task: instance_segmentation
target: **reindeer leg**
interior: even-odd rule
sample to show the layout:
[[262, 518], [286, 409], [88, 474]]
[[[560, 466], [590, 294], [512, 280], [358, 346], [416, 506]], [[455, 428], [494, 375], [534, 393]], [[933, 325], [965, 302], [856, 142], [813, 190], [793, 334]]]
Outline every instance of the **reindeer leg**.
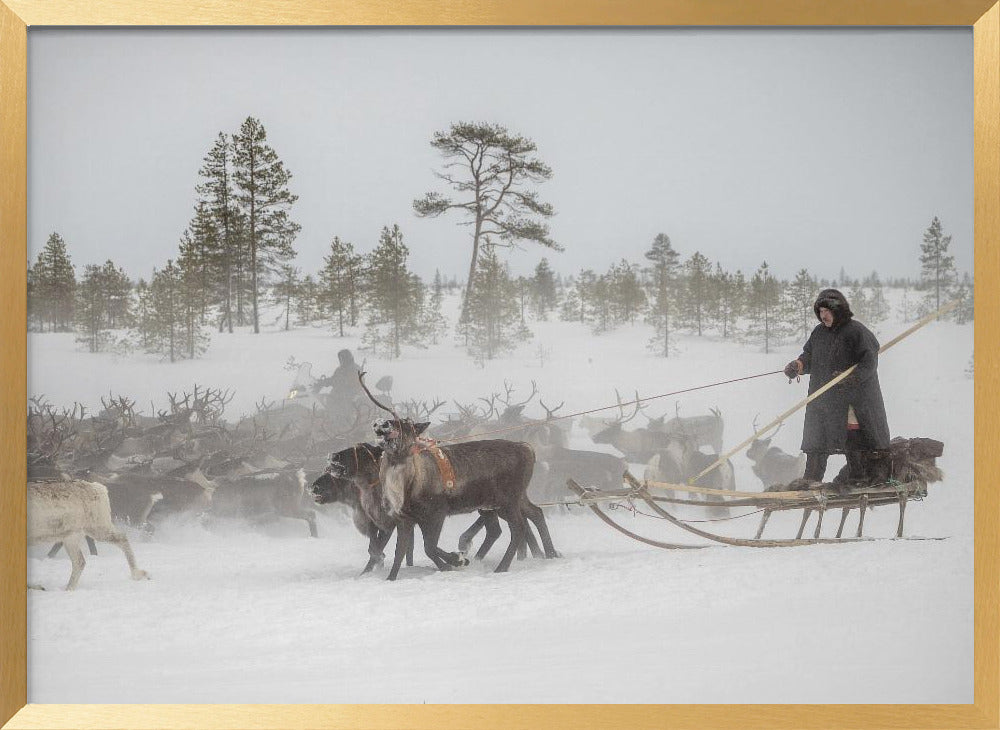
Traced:
[[373, 526], [369, 532], [369, 560], [361, 574], [363, 575], [371, 571], [375, 565], [382, 563], [384, 560], [384, 549], [394, 530], [385, 531]]
[[393, 564], [386, 579], [392, 581], [396, 580], [401, 565], [408, 548], [412, 546], [413, 538], [413, 523], [408, 520], [402, 520], [397, 523], [396, 530], [397, 535], [394, 558]]
[[[544, 547], [545, 558], [556, 558], [560, 556], [553, 543], [542, 509], [533, 503], [525, 496], [521, 502], [522, 513], [535, 525]], [[525, 524], [526, 539], [534, 557], [538, 557], [537, 545], [534, 541], [534, 537], [529, 526]]]
[[130, 570], [131, 576], [133, 580], [149, 579], [149, 575], [144, 571], [138, 568], [136, 560], [130, 544], [124, 533], [116, 531], [113, 531], [98, 538], [117, 546], [124, 554]]
[[69, 555], [72, 567], [70, 578], [65, 590], [69, 591], [74, 590], [77, 586], [81, 575], [86, 563], [85, 559], [79, 544], [80, 535], [71, 535], [64, 538], [63, 545]]
[[802, 521], [800, 525], [795, 539], [801, 539], [805, 526], [812, 511], [812, 508], [805, 508], [803, 511]]
[[837, 538], [840, 538], [848, 515], [850, 511], [850, 507], [842, 508], [842, 514], [839, 526], [836, 535]]
[[[467, 553], [472, 541], [475, 536], [487, 523], [487, 515], [481, 510], [479, 516], [473, 524], [460, 535], [458, 543], [458, 551], [463, 554]], [[477, 559], [480, 559], [481, 556], [477, 554]]]
[[[477, 523], [482, 522], [486, 529], [486, 536], [480, 548], [475, 555], [475, 560], [482, 560], [502, 533], [499, 523], [499, 518], [495, 511], [487, 511], [485, 510], [480, 512], [480, 517]], [[460, 552], [461, 550], [461, 542], [460, 540]], [[471, 528], [465, 532], [471, 531]]]
[[445, 553], [437, 547], [443, 523], [443, 516], [435, 516], [429, 520], [420, 523], [420, 527], [422, 532], [425, 551], [427, 555], [435, 564], [439, 570], [444, 571], [452, 570], [453, 564], [444, 557]]
[[49, 550], [47, 554], [47, 558], [54, 558], [59, 551], [63, 546], [63, 542], [59, 541], [59, 542], [54, 543], [50, 550]]
[[507, 572], [519, 546], [524, 541], [525, 519], [519, 507], [515, 506], [511, 508], [505, 508], [501, 514], [508, 523], [511, 533], [511, 542], [497, 567], [494, 572]]
[[[541, 546], [540, 547], [530, 524], [525, 522], [525, 541], [527, 549], [530, 550], [533, 558], [539, 558], [544, 556]], [[518, 551], [518, 560], [525, 559], [524, 551], [524, 546]]]
[[86, 540], [90, 554], [93, 556], [98, 556], [97, 548], [96, 544], [93, 538], [86, 536]]

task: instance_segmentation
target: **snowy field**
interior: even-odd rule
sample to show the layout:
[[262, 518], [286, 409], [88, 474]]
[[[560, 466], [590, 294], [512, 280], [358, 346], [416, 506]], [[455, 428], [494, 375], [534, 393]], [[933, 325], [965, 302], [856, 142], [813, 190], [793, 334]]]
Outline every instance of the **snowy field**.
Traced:
[[[368, 547], [339, 506], [320, 511], [318, 539], [310, 539], [302, 522], [286, 521], [255, 532], [237, 523], [211, 529], [180, 521], [162, 526], [151, 539], [131, 535], [140, 566], [151, 573], [152, 581], [131, 582], [121, 555], [109, 544], [89, 559], [77, 592], [62, 592], [70, 570], [66, 555], [44, 560], [45, 545], [29, 549], [28, 579], [51, 590], [29, 592], [29, 701], [44, 703], [383, 703], [387, 702], [874, 703], [967, 703], [973, 700], [973, 381], [966, 371], [973, 351], [973, 326], [935, 322], [883, 355], [879, 370], [892, 435], [933, 437], [945, 442], [944, 480], [906, 511], [906, 536], [948, 538], [765, 549], [711, 546], [701, 550], [667, 551], [642, 545], [608, 528], [586, 510], [548, 514], [549, 525], [561, 559], [516, 561], [508, 574], [491, 573], [508, 539], [504, 536], [483, 563], [439, 574], [417, 547], [416, 567], [403, 569], [396, 584], [383, 581], [384, 571], [358, 578]], [[766, 355], [753, 346], [682, 335], [669, 361], [647, 354], [648, 328], [637, 324], [598, 338], [578, 324], [532, 323], [535, 339], [505, 358], [479, 368], [450, 344], [406, 352], [402, 362], [367, 358], [371, 380], [391, 373], [394, 398], [469, 400], [501, 389], [505, 378], [526, 395], [533, 379], [548, 406], [564, 401], [563, 414], [614, 404], [614, 389], [643, 397], [781, 368], [800, 351], [795, 342]], [[204, 386], [236, 389], [228, 415], [250, 412], [261, 397], [280, 401], [293, 377], [283, 366], [289, 357], [314, 363], [313, 374], [332, 373], [338, 349], [359, 344], [317, 328], [217, 336], [203, 360], [171, 364], [146, 356], [89, 355], [78, 350], [71, 335], [29, 334], [29, 392], [63, 406], [79, 400], [94, 408], [109, 391], [134, 398], [142, 411], [166, 407], [166, 393]], [[764, 424], [806, 395], [806, 387], [778, 375], [654, 401], [648, 414], [697, 415], [721, 408], [728, 448], [748, 437], [756, 414]], [[696, 538], [653, 518], [616, 511], [617, 520], [642, 535], [671, 542], [697, 542]], [[894, 536], [898, 509], [884, 506], [865, 518], [867, 536]], [[772, 516], [764, 536], [794, 537], [799, 513]], [[802, 425], [801, 412], [778, 434], [775, 444], [797, 452]], [[738, 489], [760, 489], [743, 454], [733, 457]], [[709, 528], [752, 538], [759, 514]], [[449, 518], [442, 540], [447, 548], [473, 519], [472, 515]], [[909, 325], [892, 320], [877, 329], [883, 343]], [[572, 447], [594, 448], [584, 431], [574, 426]], [[833, 535], [840, 513], [829, 514], [823, 535]], [[844, 460], [833, 456], [827, 475], [831, 479]], [[845, 529], [853, 535], [856, 512]]]

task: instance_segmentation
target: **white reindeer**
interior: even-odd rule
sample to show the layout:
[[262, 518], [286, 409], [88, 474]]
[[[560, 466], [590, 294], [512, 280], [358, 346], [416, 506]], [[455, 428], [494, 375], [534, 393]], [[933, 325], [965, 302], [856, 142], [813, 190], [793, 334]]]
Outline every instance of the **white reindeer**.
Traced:
[[29, 543], [61, 541], [70, 556], [73, 570], [65, 590], [75, 590], [86, 562], [81, 547], [81, 542], [88, 536], [100, 541], [112, 543], [119, 547], [125, 555], [133, 580], [148, 579], [149, 575], [138, 567], [131, 547], [126, 536], [113, 525], [107, 489], [102, 484], [79, 480], [30, 482], [27, 486], [27, 533]]

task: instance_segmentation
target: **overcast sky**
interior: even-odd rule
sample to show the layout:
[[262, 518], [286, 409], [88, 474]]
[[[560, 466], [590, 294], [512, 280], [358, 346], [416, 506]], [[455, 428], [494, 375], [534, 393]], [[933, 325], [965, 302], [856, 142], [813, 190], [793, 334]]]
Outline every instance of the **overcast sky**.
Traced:
[[556, 271], [603, 270], [622, 257], [638, 262], [656, 234], [664, 231], [684, 258], [696, 251], [750, 275], [765, 258], [779, 276], [790, 276], [803, 266], [826, 278], [838, 273], [918, 276], [919, 243], [933, 216], [941, 217], [959, 269], [972, 272], [973, 201], [972, 31], [964, 29], [802, 30], [567, 29], [77, 30], [29, 30], [29, 257], [32, 262], [53, 230], [64, 236], [76, 269], [111, 258], [134, 277], [144, 277], [176, 255], [178, 240], [192, 216], [199, 167], [219, 132], [234, 133], [249, 114], [264, 122], [269, 142], [292, 173], [291, 190], [300, 196], [290, 216], [301, 225], [295, 265], [315, 273], [335, 234], [369, 252], [383, 225], [400, 224], [416, 273], [465, 276], [470, 232], [453, 213], [432, 221], [414, 216], [412, 199], [443, 188], [432, 173], [441, 163], [428, 140], [457, 121], [494, 121], [534, 140], [555, 177], [537, 188], [541, 198], [555, 206], [550, 232], [566, 251], [550, 253], [530, 243], [510, 257], [516, 272], [527, 272], [547, 255]]

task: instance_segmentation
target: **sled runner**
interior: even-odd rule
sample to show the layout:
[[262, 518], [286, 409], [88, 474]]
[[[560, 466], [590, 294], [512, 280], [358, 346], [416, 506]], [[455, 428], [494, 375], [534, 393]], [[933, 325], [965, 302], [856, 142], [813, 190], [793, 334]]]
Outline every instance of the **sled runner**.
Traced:
[[[943, 475], [934, 460], [943, 453], [943, 443], [923, 438], [895, 438], [881, 480], [866, 483], [850, 483], [838, 476], [837, 481], [822, 483], [800, 480], [762, 492], [723, 490], [664, 482], [640, 481], [627, 471], [623, 475], [624, 488], [620, 490], [601, 490], [582, 487], [570, 478], [566, 484], [579, 498], [579, 503], [588, 507], [611, 527], [641, 542], [666, 549], [682, 549], [705, 546], [661, 542], [643, 537], [621, 526], [600, 506], [602, 502], [633, 505], [639, 501], [653, 511], [654, 515], [694, 535], [723, 544], [754, 547], [773, 547], [867, 541], [882, 539], [862, 536], [866, 510], [874, 506], [898, 504], [899, 520], [895, 539], [926, 539], [903, 537], [905, 509], [908, 502], [921, 500], [928, 495], [928, 483], [940, 481]], [[678, 504], [705, 507], [753, 508], [763, 513], [756, 535], [751, 539], [735, 538], [717, 534], [695, 526], [673, 514], [664, 506]], [[803, 516], [795, 539], [761, 539], [767, 520], [774, 511], [803, 510]], [[841, 519], [834, 538], [822, 538], [821, 533], [824, 514], [828, 509], [841, 509]], [[859, 522], [855, 537], [842, 537], [847, 516], [853, 508], [859, 510]], [[700, 494], [708, 497], [706, 501], [656, 494], [657, 489]], [[806, 524], [813, 511], [818, 514], [813, 537], [802, 537]]]

